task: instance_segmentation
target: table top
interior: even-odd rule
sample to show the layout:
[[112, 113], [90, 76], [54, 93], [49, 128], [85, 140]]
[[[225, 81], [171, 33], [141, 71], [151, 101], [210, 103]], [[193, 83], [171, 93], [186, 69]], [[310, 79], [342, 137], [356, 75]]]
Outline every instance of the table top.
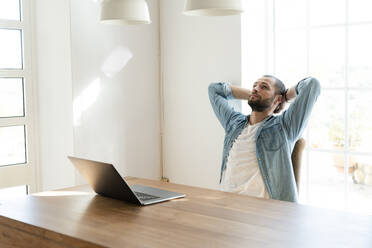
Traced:
[[349, 247], [372, 247], [372, 216], [366, 216], [322, 209], [288, 202], [256, 198], [218, 191], [152, 180], [133, 178], [128, 178], [128, 184], [141, 184], [187, 194], [186, 198], [178, 199], [147, 206], [137, 206], [129, 203], [100, 196], [93, 193], [87, 185], [33, 195], [25, 197], [8, 199], [0, 199], [0, 224], [11, 226], [20, 230], [24, 230], [23, 224], [28, 227], [28, 232], [36, 233], [51, 240], [57, 240], [65, 242], [73, 247], [215, 247]]

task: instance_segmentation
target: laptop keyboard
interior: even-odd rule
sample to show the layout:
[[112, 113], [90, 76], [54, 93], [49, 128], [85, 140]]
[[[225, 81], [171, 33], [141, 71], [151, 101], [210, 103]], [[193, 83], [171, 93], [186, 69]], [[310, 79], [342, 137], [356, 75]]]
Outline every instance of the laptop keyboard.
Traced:
[[140, 192], [134, 192], [140, 200], [147, 201], [145, 200], [150, 200], [160, 198], [160, 197], [155, 196], [147, 194]]

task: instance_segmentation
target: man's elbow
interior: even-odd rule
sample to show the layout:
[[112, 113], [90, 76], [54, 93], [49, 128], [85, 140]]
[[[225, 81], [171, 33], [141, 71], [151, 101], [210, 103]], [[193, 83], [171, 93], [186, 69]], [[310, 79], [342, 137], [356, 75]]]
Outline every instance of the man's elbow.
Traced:
[[216, 92], [216, 83], [210, 83], [208, 87], [208, 95], [210, 100], [212, 101], [212, 99], [214, 96]]
[[208, 91], [209, 95], [214, 95], [212, 94], [216, 93], [218, 86], [219, 83], [210, 83], [208, 87]]
[[311, 91], [315, 92], [317, 94], [315, 95], [320, 95], [321, 89], [320, 83], [319, 80], [314, 77], [310, 77], [309, 80], [309, 85], [311, 89]]
[[210, 83], [208, 87], [208, 91], [214, 90], [216, 87], [216, 85], [219, 83], [215, 83], [213, 82], [211, 83]]

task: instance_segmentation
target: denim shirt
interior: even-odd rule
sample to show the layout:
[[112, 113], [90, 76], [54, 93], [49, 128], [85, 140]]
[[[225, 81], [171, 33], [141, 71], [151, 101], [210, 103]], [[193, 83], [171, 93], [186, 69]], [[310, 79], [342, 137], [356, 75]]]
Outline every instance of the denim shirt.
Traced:
[[[291, 155], [295, 142], [300, 138], [309, 118], [314, 105], [320, 93], [320, 85], [318, 80], [309, 77], [302, 80], [296, 85], [296, 90], [297, 96], [286, 111], [279, 115], [272, 115], [264, 119], [255, 136], [256, 146], [256, 154], [260, 171], [267, 191], [271, 199], [283, 200], [288, 201], [297, 202], [297, 191], [295, 179], [292, 166]], [[228, 156], [234, 142], [248, 123], [250, 117], [234, 110], [227, 101], [234, 98], [229, 83], [211, 83], [208, 88], [209, 98], [213, 109], [219, 121], [225, 130], [225, 134], [220, 175], [220, 183], [225, 169]]]

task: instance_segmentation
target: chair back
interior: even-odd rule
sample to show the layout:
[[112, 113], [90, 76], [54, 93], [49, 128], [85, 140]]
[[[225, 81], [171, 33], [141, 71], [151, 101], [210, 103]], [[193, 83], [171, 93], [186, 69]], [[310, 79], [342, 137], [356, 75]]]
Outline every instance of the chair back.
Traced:
[[296, 182], [297, 190], [299, 193], [300, 178], [301, 170], [302, 154], [304, 149], [306, 145], [306, 141], [302, 138], [301, 138], [296, 141], [294, 148], [292, 152], [291, 157], [293, 168], [295, 178]]

